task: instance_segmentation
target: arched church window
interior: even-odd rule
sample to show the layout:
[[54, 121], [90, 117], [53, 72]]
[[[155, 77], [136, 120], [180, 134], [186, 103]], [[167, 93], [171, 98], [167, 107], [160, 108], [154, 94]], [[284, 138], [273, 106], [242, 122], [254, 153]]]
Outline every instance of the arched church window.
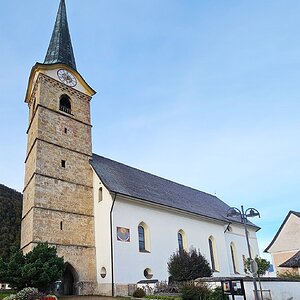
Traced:
[[150, 252], [150, 235], [148, 226], [143, 222], [141, 222], [138, 227], [138, 231], [139, 247], [139, 251], [142, 252]]
[[64, 94], [60, 98], [60, 103], [59, 108], [60, 110], [69, 114], [71, 114], [71, 102], [69, 96], [68, 96]]
[[177, 234], [178, 244], [179, 251], [187, 250], [187, 245], [185, 232], [183, 230], [179, 230]]
[[217, 254], [216, 242], [214, 237], [212, 236], [210, 236], [208, 240], [209, 245], [209, 249], [211, 261], [211, 267], [213, 272], [219, 271], [218, 261]]
[[233, 242], [231, 242], [230, 247], [231, 256], [232, 260], [233, 270], [235, 274], [239, 274], [238, 270], [237, 259], [236, 248]]

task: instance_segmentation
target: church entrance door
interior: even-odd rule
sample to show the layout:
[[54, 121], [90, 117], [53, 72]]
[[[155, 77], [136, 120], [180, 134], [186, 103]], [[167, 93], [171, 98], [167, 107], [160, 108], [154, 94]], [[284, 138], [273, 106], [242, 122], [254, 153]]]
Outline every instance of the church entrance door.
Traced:
[[76, 280], [78, 277], [76, 272], [72, 265], [68, 263], [66, 263], [66, 268], [62, 279], [63, 289], [63, 294], [66, 295], [75, 295], [76, 293], [75, 284], [77, 280]]

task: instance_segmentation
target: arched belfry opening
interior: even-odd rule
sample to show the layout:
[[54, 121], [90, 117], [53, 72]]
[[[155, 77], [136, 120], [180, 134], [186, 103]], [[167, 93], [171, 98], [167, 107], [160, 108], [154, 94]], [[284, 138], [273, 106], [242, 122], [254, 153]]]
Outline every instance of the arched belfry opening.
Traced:
[[71, 114], [71, 102], [69, 96], [68, 96], [64, 94], [60, 98], [59, 109], [64, 112]]
[[78, 275], [75, 269], [70, 263], [66, 263], [65, 266], [65, 271], [63, 275], [62, 281], [63, 289], [63, 294], [66, 295], [75, 295], [76, 293], [76, 288], [75, 286], [78, 281]]

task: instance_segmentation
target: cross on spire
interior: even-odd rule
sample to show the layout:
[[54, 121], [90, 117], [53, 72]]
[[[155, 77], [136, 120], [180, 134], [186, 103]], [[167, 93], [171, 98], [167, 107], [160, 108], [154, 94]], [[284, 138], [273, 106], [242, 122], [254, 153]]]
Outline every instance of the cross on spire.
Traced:
[[72, 46], [71, 39], [68, 26], [66, 10], [65, 0], [61, 0], [60, 3], [52, 35], [50, 42], [44, 62], [44, 64], [62, 63], [67, 65], [75, 70], [76, 70], [76, 66], [75, 59]]

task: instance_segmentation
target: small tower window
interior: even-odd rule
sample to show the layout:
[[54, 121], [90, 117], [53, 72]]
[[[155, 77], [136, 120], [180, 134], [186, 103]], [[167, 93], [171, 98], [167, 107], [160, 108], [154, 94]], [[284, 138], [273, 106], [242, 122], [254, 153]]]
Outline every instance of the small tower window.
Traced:
[[66, 161], [65, 160], [61, 160], [61, 167], [65, 168], [66, 166]]
[[98, 202], [101, 202], [103, 198], [102, 197], [102, 187], [100, 187], [98, 193]]
[[61, 220], [60, 225], [60, 230], [63, 230], [63, 222]]
[[67, 128], [64, 128], [64, 133], [67, 134], [67, 130], [68, 132]]
[[62, 95], [60, 98], [60, 103], [59, 108], [60, 110], [69, 114], [71, 114], [71, 103], [70, 98], [66, 95]]

